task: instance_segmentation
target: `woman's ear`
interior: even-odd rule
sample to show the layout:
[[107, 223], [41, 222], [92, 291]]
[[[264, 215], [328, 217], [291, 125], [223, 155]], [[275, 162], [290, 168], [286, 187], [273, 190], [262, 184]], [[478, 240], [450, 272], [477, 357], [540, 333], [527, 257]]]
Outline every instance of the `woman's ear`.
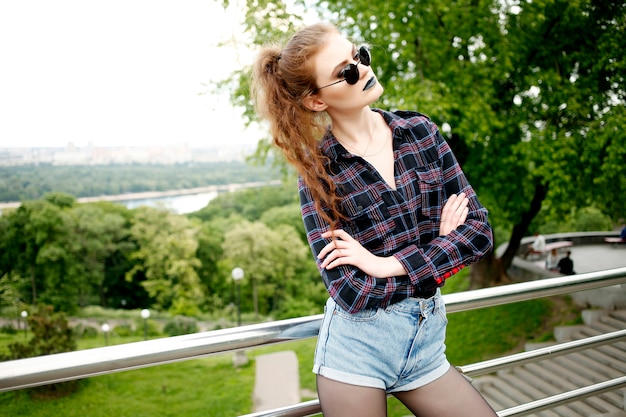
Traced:
[[302, 104], [308, 109], [312, 111], [317, 112], [324, 111], [328, 107], [324, 101], [320, 99], [316, 93], [311, 95], [307, 96], [302, 100]]

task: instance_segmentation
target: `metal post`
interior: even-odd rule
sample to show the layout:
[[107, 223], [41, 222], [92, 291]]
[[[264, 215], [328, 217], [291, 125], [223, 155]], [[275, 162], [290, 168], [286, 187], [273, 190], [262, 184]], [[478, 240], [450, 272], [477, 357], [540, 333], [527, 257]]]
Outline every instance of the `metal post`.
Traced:
[[21, 312], [21, 316], [24, 320], [24, 335], [26, 338], [27, 334], [27, 322], [28, 312], [24, 310], [24, 311]]
[[232, 277], [236, 284], [237, 290], [237, 298], [236, 302], [237, 310], [237, 326], [241, 326], [241, 322], [240, 299], [240, 286], [239, 282], [244, 276], [244, 270], [241, 268], [237, 267], [232, 270]]
[[148, 332], [148, 326], [147, 321], [150, 316], [150, 311], [147, 309], [143, 309], [141, 312], [141, 317], [143, 318], [144, 330], [144, 340], [147, 340]]

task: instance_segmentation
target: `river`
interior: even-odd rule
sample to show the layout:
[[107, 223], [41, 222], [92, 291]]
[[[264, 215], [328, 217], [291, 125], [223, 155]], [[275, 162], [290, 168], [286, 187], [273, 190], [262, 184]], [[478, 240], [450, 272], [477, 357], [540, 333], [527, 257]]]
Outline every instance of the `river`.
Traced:
[[180, 214], [184, 214], [197, 211], [203, 208], [214, 198], [218, 195], [218, 192], [205, 192], [203, 193], [153, 198], [140, 199], [121, 201], [117, 202], [124, 205], [129, 209], [133, 209], [140, 206], [161, 207], [166, 208]]
[[[280, 180], [273, 180], [271, 181], [265, 181], [217, 185], [190, 189], [133, 193], [118, 195], [113, 195], [93, 197], [83, 197], [76, 199], [80, 203], [87, 203], [99, 201], [110, 201], [122, 204], [131, 209], [141, 206], [162, 207], [169, 209], [178, 214], [184, 214], [197, 211], [204, 207], [221, 192], [230, 192], [248, 188], [253, 188], [265, 186], [274, 186], [282, 184]], [[7, 202], [5, 203], [0, 203], [0, 216], [3, 209], [20, 207], [21, 202]]]

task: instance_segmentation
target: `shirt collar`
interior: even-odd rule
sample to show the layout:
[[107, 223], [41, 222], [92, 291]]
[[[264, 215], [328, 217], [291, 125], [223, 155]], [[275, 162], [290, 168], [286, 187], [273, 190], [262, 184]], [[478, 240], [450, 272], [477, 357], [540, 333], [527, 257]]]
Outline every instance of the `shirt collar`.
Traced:
[[[408, 122], [412, 116], [419, 115], [419, 113], [413, 112], [391, 112], [372, 107], [372, 110], [381, 114], [388, 125], [391, 128], [394, 140], [405, 140], [400, 131], [411, 127], [412, 123]], [[334, 136], [329, 126], [319, 145], [322, 153], [332, 160], [337, 160], [341, 158], [350, 159], [356, 157], [345, 149]]]

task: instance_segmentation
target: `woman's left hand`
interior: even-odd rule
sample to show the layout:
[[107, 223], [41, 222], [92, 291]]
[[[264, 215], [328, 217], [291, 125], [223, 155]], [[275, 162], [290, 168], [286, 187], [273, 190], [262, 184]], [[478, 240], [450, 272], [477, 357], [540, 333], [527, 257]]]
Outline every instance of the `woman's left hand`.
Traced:
[[329, 231], [322, 234], [322, 237], [334, 239], [322, 249], [318, 255], [318, 259], [324, 259], [321, 265], [322, 268], [331, 269], [341, 265], [351, 265], [357, 267], [365, 273], [372, 276], [381, 278], [406, 274], [406, 272], [398, 260], [394, 256], [386, 257], [380, 257], [373, 254], [369, 251], [342, 229], [333, 231]]
[[469, 211], [468, 206], [469, 200], [465, 193], [461, 192], [459, 195], [453, 194], [451, 195], [444, 205], [441, 216], [439, 236], [445, 236], [462, 224], [466, 221]]

